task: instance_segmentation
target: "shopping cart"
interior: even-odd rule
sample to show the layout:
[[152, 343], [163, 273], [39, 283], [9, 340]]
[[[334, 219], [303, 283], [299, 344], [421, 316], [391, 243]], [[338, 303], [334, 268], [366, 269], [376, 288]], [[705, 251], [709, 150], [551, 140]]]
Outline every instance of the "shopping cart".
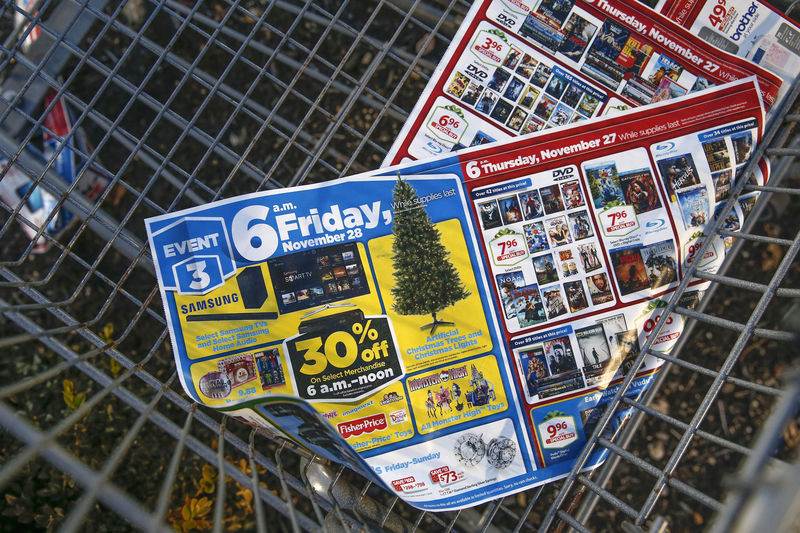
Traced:
[[[739, 192], [763, 192], [741, 234], [716, 227], [714, 232], [737, 239], [722, 272], [694, 274], [712, 283], [702, 306], [690, 310], [671, 301], [669, 308], [687, 319], [687, 330], [671, 356], [656, 353], [667, 365], [641, 401], [616, 395], [609, 409], [633, 407], [628, 425], [611, 439], [604, 437], [604, 416], [567, 479], [460, 512], [427, 513], [415, 509], [354, 473], [187, 400], [177, 380], [142, 219], [240, 193], [328, 180], [378, 166], [469, 7], [465, 1], [133, 0], [118, 3], [101, 0], [4, 1], [0, 12], [0, 155], [5, 160], [0, 180], [20, 171], [57, 203], [47, 226], [66, 208], [76, 218], [59, 232], [43, 231], [18, 204], [1, 203], [0, 310], [0, 427], [1, 529], [25, 527], [98, 530], [270, 530], [509, 531], [545, 530], [672, 531], [706, 528], [714, 519], [717, 532], [756, 523], [764, 530], [794, 517], [798, 467], [792, 463], [800, 438], [796, 417], [800, 378], [790, 370], [797, 361], [800, 308], [798, 208], [798, 81], [757, 150], [772, 158], [772, 180], [766, 188], [739, 182]], [[59, 101], [71, 112], [71, 128], [60, 133], [44, 126]], [[598, 446], [610, 450], [609, 460], [594, 473], [580, 473], [581, 462]], [[79, 170], [72, 183], [56, 171], [61, 153], [72, 153]], [[30, 201], [35, 187], [20, 193]], [[86, 191], [91, 179], [103, 185]]]

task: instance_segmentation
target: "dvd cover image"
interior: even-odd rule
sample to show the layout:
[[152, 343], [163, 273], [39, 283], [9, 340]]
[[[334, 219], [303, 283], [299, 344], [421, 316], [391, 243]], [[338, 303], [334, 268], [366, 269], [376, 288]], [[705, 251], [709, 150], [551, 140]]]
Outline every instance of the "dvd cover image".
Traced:
[[533, 284], [522, 287], [518, 287], [512, 291], [514, 297], [516, 317], [521, 328], [527, 328], [543, 322], [546, 320], [543, 303], [540, 294], [538, 285]]
[[671, 201], [677, 203], [677, 190], [700, 184], [700, 178], [695, 164], [692, 155], [687, 153], [657, 161], [657, 165], [661, 176]]
[[700, 227], [704, 226], [709, 219], [710, 213], [710, 204], [708, 190], [705, 185], [700, 184], [677, 191], [677, 196], [683, 223], [687, 229]]
[[644, 168], [619, 174], [619, 181], [622, 191], [625, 203], [632, 206], [637, 214], [643, 214], [661, 207], [661, 201], [650, 169]]
[[549, 249], [549, 246], [543, 223], [539, 221], [537, 221], [523, 226], [523, 230], [528, 248], [529, 253], [532, 255], [541, 251], [545, 251]]
[[611, 250], [610, 254], [615, 275], [621, 295], [628, 295], [647, 288], [650, 286], [646, 267], [642, 259], [639, 246], [634, 246], [620, 249]]
[[673, 240], [668, 240], [643, 246], [640, 252], [646, 268], [649, 281], [650, 289], [656, 289], [677, 281], [678, 277], [677, 259], [675, 246]]
[[624, 203], [624, 198], [618, 173], [616, 164], [613, 162], [606, 162], [591, 167], [583, 168], [589, 181], [589, 185], [595, 208], [599, 210]]
[[581, 263], [581, 265], [585, 273], [589, 273], [596, 270], [603, 268], [603, 263], [598, 256], [597, 249], [594, 243], [589, 243], [587, 244], [579, 244], [577, 248]]
[[594, 274], [586, 278], [587, 284], [592, 302], [594, 305], [598, 305], [613, 301], [614, 299], [610, 284], [607, 276], [605, 272]]
[[582, 240], [595, 236], [588, 212], [584, 210], [576, 212], [572, 212], [568, 214], [569, 222], [573, 237], [576, 242]]
[[540, 194], [544, 208], [545, 213], [549, 215], [563, 211], [565, 208], [563, 200], [558, 185], [554, 185], [539, 189]]

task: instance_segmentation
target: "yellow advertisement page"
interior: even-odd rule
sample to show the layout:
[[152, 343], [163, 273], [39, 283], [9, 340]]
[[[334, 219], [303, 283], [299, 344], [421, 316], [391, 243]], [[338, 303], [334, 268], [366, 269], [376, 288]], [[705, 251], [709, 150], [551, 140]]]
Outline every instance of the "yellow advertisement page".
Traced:
[[409, 391], [409, 398], [418, 430], [422, 434], [430, 433], [468, 421], [475, 420], [506, 410], [508, 404], [497, 362], [493, 355], [464, 362], [457, 362], [433, 372], [420, 374], [408, 379], [406, 384]]
[[191, 369], [192, 380], [197, 386], [197, 390], [204, 404], [212, 406], [222, 406], [237, 400], [242, 400], [249, 397], [292, 394], [293, 388], [291, 373], [287, 368], [285, 356], [280, 346], [251, 352], [212, 359], [192, 364]]
[[[222, 286], [204, 295], [183, 295], [174, 293], [175, 304], [187, 355], [191, 359], [205, 358], [210, 356], [237, 353], [283, 340], [297, 334], [307, 310], [280, 314], [278, 300], [289, 296], [274, 292], [275, 285], [266, 262], [238, 269], [236, 275], [226, 280]], [[369, 284], [369, 290], [366, 294], [348, 299], [347, 303], [362, 310], [367, 314], [380, 314], [380, 307], [368, 263], [364, 262], [365, 282]], [[304, 297], [298, 292], [290, 297], [297, 299]], [[364, 256], [363, 244], [358, 244], [360, 253]]]
[[[390, 235], [370, 240], [368, 244], [379, 285], [380, 294], [397, 335], [400, 353], [408, 373], [420, 371], [467, 356], [481, 354], [493, 348], [477, 285], [463, 233], [463, 229], [458, 220], [452, 219], [434, 224], [441, 234], [441, 240], [469, 295], [433, 316], [429, 315], [402, 315], [397, 313], [392, 290], [395, 286], [392, 245], [395, 237]], [[433, 329], [431, 323], [435, 320], [443, 321]]]
[[313, 405], [321, 414], [351, 446], [354, 450], [363, 451], [408, 439], [414, 436], [414, 430], [409, 414], [409, 406], [402, 384], [397, 382], [385, 387], [377, 393], [358, 402], [340, 403], [317, 403]]

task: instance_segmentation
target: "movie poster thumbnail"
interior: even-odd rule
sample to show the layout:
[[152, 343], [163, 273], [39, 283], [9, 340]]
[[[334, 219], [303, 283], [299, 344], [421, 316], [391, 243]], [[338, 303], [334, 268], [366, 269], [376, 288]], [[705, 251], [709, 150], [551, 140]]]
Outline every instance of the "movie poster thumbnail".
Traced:
[[546, 398], [583, 388], [585, 385], [580, 371], [577, 366], [569, 336], [565, 336], [545, 341], [542, 346], [550, 375], [538, 380], [538, 398]]
[[462, 97], [469, 84], [469, 78], [465, 75], [457, 71], [447, 88], [445, 92], [453, 96], [457, 99]]
[[664, 77], [658, 86], [651, 99], [650, 103], [654, 103], [680, 97], [687, 94], [687, 90], [669, 77]]
[[493, 119], [501, 123], [505, 124], [511, 113], [514, 107], [512, 103], [507, 102], [506, 100], [500, 99], [494, 107], [489, 115]]
[[643, 246], [640, 251], [643, 260], [647, 270], [649, 284], [651, 289], [656, 289], [674, 282], [678, 281], [677, 258], [674, 242], [670, 239], [663, 241]]
[[534, 116], [534, 115], [530, 115], [524, 125], [521, 131], [522, 134], [533, 133], [544, 129], [545, 123]]
[[617, 356], [620, 361], [620, 371], [623, 375], [629, 372], [635, 360], [639, 356], [640, 350], [640, 346], [638, 338], [638, 334], [636, 329], [632, 329], [615, 333], [615, 341], [617, 348]]
[[[587, 440], [593, 434], [607, 406], [608, 405], [604, 405], [593, 407], [580, 411], [580, 415], [583, 428], [584, 436]], [[601, 434], [601, 437], [609, 440], [613, 438], [615, 431], [611, 422], [609, 421]]]
[[525, 120], [529, 115], [520, 107], [516, 107], [508, 120], [507, 125], [509, 129], [516, 131], [520, 131], [525, 122]]
[[557, 251], [563, 277], [566, 278], [578, 274], [577, 264], [572, 249], [565, 249]]
[[551, 116], [557, 105], [557, 101], [550, 97], [545, 95], [541, 97], [541, 98], [534, 108], [533, 114], [540, 118], [544, 121], [547, 121]]
[[544, 225], [548, 235], [552, 247], [556, 247], [572, 243], [572, 240], [565, 216], [561, 215], [544, 220]]
[[539, 392], [539, 382], [550, 375], [548, 369], [543, 347], [538, 346], [528, 349], [519, 351], [520, 365], [523, 370], [523, 374], [528, 396], [533, 397], [538, 396]]
[[559, 103], [550, 117], [550, 125], [555, 127], [560, 126], [567, 124], [572, 114], [572, 109], [567, 106], [563, 103]]
[[560, 99], [569, 84], [565, 79], [559, 76], [554, 75], [550, 80], [545, 89], [545, 93], [551, 96], [556, 100]]
[[515, 101], [518, 99], [526, 85], [525, 81], [522, 80], [514, 75], [510, 80], [503, 94], [503, 97], [509, 100]]
[[575, 241], [578, 241], [589, 238], [594, 236], [592, 225], [587, 211], [584, 210], [568, 214], [569, 224]]
[[502, 273], [496, 275], [496, 280], [506, 319], [510, 319], [514, 317], [516, 313], [514, 290], [525, 286], [525, 281], [522, 271], [513, 271], [515, 272]]
[[744, 219], [748, 219], [747, 218], [753, 209], [760, 193], [756, 191], [746, 195], [739, 196], [737, 199]]
[[626, 172], [619, 174], [619, 182], [622, 190], [625, 203], [632, 206], [637, 214], [642, 214], [661, 207], [661, 202], [659, 198], [651, 171], [645, 168]]
[[733, 145], [735, 160], [737, 165], [744, 164], [751, 155], [753, 148], [753, 139], [752, 132], [747, 131], [739, 134], [733, 135], [731, 139]]
[[637, 246], [610, 250], [611, 260], [620, 291], [623, 296], [645, 289], [649, 288], [649, 283], [646, 267], [640, 253], [640, 248]]
[[[733, 232], [740, 230], [741, 226], [739, 217], [734, 208], [725, 215], [723, 223], [722, 229]], [[715, 219], [723, 214], [725, 208], [724, 204], [716, 205], [714, 216]]]
[[539, 189], [542, 203], [546, 214], [554, 214], [564, 210], [565, 208], [563, 200], [561, 196], [560, 190], [558, 185], [553, 185]]
[[653, 65], [647, 78], [650, 83], [657, 87], [659, 87], [665, 78], [677, 82], [683, 70], [682, 66], [664, 54], [660, 54]]
[[544, 285], [558, 281], [559, 277], [554, 262], [552, 252], [532, 258], [532, 261], [537, 280], [540, 285]]
[[530, 79], [533, 75], [536, 69], [538, 62], [535, 58], [528, 54], [524, 53], [515, 70], [516, 73], [526, 79]]
[[732, 169], [728, 169], [713, 173], [712, 174], [712, 181], [714, 185], [715, 193], [715, 202], [718, 203], [724, 202], [729, 197], [732, 183], [731, 184], [732, 173]]
[[566, 209], [571, 209], [581, 207], [585, 205], [579, 182], [577, 181], [569, 181], [561, 185], [561, 189]]
[[523, 52], [512, 46], [508, 54], [504, 60], [502, 66], [511, 70], [515, 70], [519, 63]]
[[534, 102], [539, 95], [540, 91], [534, 87], [530, 85], [528, 85], [522, 95], [522, 97], [518, 104], [526, 109], [530, 110]]
[[595, 243], [589, 243], [587, 244], [581, 244], [577, 246], [577, 254], [584, 272], [589, 273], [596, 270], [601, 269], [603, 265], [599, 257]]
[[631, 72], [637, 75], [641, 74], [646, 62], [653, 53], [653, 47], [641, 41], [638, 37], [631, 35], [627, 40], [617, 60], [620, 65], [626, 69], [626, 72]]
[[601, 210], [624, 203], [624, 198], [616, 165], [614, 162], [603, 162], [589, 167], [585, 167], [584, 170], [588, 179], [591, 193], [595, 208]]
[[600, 104], [600, 100], [589, 94], [585, 93], [579, 103], [577, 109], [578, 112], [586, 117], [591, 117], [596, 110], [599, 104]]
[[681, 214], [684, 224], [687, 229], [692, 228], [698, 228], [704, 226], [708, 220], [710, 215], [710, 202], [707, 188], [703, 184], [677, 191], [677, 196]]
[[541, 295], [547, 314], [548, 319], [551, 320], [567, 313], [568, 311], [564, 301], [559, 284], [541, 290]]
[[625, 75], [626, 70], [618, 61], [623, 48], [630, 34], [629, 30], [607, 19], [603, 24], [597, 36], [589, 48], [586, 60], [580, 71], [606, 86], [616, 90]]
[[564, 23], [573, 5], [572, 1], [564, 0], [543, 0], [541, 2], [534, 12], [539, 15], [540, 15], [554, 26], [561, 27]]
[[579, 280], [571, 281], [564, 282], [564, 291], [565, 291], [569, 309], [573, 314], [587, 308], [589, 305], [586, 294], [584, 290], [582, 282]]
[[511, 74], [507, 71], [501, 67], [497, 67], [493, 73], [491, 80], [487, 84], [488, 89], [501, 93], [511, 76]]
[[499, 208], [495, 200], [488, 201], [478, 204], [478, 210], [480, 214], [482, 226], [486, 230], [496, 228], [502, 226], [502, 221]]
[[571, 341], [568, 335], [544, 341], [543, 346], [544, 353], [548, 366], [551, 376], [578, 369]]
[[530, 254], [533, 254], [550, 249], [547, 239], [543, 223], [539, 221], [523, 225], [523, 231], [528, 249]]
[[480, 98], [476, 106], [476, 110], [482, 114], [489, 115], [495, 104], [499, 100], [499, 95], [487, 89]]
[[599, 305], [613, 300], [614, 299], [610, 284], [606, 273], [602, 272], [586, 277], [587, 286], [593, 305]]
[[[550, 19], [537, 12], [531, 12], [526, 17], [519, 30], [520, 34], [533, 40], [551, 51], [557, 50], [561, 45], [564, 40], [564, 35], [559, 28], [561, 24], [556, 24]], [[571, 9], [571, 5], [566, 2], [561, 3], [568, 5]]]
[[544, 399], [549, 398], [585, 388], [585, 383], [580, 370], [576, 369], [541, 379], [539, 382], [539, 398]]
[[677, 202], [676, 191], [691, 186], [700, 184], [700, 179], [693, 158], [689, 153], [657, 161], [659, 172], [666, 187], [671, 201]]
[[725, 139], [715, 139], [701, 144], [702, 145], [709, 167], [712, 172], [716, 172], [731, 167], [730, 157], [728, 147]]
[[479, 98], [483, 90], [483, 86], [478, 84], [474, 82], [470, 82], [469, 85], [462, 95], [461, 100], [464, 104], [471, 106], [476, 106]]
[[533, 190], [518, 194], [519, 202], [522, 207], [522, 210], [525, 220], [532, 220], [540, 217], [544, 214], [542, 202], [538, 190]]
[[543, 322], [547, 319], [538, 285], [533, 284], [522, 287], [518, 287], [511, 292], [514, 297], [516, 318], [517, 317], [520, 328], [526, 328]]
[[611, 350], [608, 344], [602, 324], [595, 324], [590, 326], [575, 330], [576, 338], [584, 366], [589, 365], [595, 365], [609, 361], [612, 357]]
[[511, 224], [522, 221], [522, 213], [517, 196], [513, 195], [507, 197], [499, 198], [498, 202], [501, 214], [504, 224]]
[[541, 89], [544, 88], [552, 72], [552, 70], [550, 66], [544, 63], [539, 63], [530, 81], [533, 84]]
[[562, 103], [572, 108], [576, 108], [580, 102], [581, 98], [584, 93], [582, 89], [578, 86], [574, 84], [570, 84], [564, 94], [562, 98]]
[[564, 38], [558, 51], [573, 61], [578, 62], [583, 54], [587, 45], [591, 40], [597, 30], [597, 26], [591, 23], [577, 14], [573, 13], [569, 18], [563, 28]]

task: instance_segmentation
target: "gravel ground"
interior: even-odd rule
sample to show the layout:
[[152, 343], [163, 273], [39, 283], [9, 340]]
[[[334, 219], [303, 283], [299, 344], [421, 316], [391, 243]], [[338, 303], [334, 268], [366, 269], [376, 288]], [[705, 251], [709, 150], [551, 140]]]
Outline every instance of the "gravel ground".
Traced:
[[[230, 35], [215, 35], [218, 44], [207, 46], [215, 21], [248, 35], [253, 29], [252, 16], [223, 2], [203, 2], [197, 11], [210, 22], [181, 29], [179, 17], [155, 12], [152, 3], [128, 2], [115, 27], [104, 33], [97, 24], [83, 44], [98, 43], [88, 64], [73, 58], [63, 73], [77, 72], [67, 83], [70, 94], [109, 121], [117, 120], [125, 138], [141, 143], [136, 151], [118, 139], [107, 138], [108, 123], [87, 117], [83, 124], [106, 170], [117, 179], [101, 206], [133, 235], [144, 241], [143, 218], [165, 211], [274, 186], [322, 181], [376, 167], [402, 125], [397, 109], [410, 110], [426, 82], [431, 68], [446, 48], [455, 26], [448, 23], [432, 38], [429, 24], [402, 23], [406, 11], [385, 6], [371, 19], [373, 2], [347, 6], [337, 30], [284, 9], [273, 9], [253, 37], [262, 46], [234, 54], [240, 43]], [[4, 233], [4, 258], [24, 258], [8, 268], [71, 316], [82, 324], [50, 336], [145, 402], [152, 401], [156, 390], [143, 379], [126, 375], [128, 367], [145, 373], [182, 397], [168, 343], [164, 338], [161, 305], [152, 276], [85, 228], [76, 225], [47, 255], [25, 256], [26, 241], [17, 230]], [[32, 338], [9, 343], [23, 331], [7, 318], [0, 318], [0, 339], [5, 339], [0, 369], [8, 384], [35, 377], [42, 382], [5, 398], [18, 416], [44, 432], [67, 420], [56, 441], [93, 470], [105, 468], [139, 413], [74, 366], [49, 376], [44, 374], [62, 361], [51, 346]], [[27, 463], [2, 490], [5, 503], [0, 512], [0, 531], [49, 530], [60, 524], [83, 495], [83, 488], [71, 477], [39, 458]], [[179, 434], [169, 435], [148, 421], [109, 478], [114, 484], [136, 497], [145, 509], [155, 509]], [[216, 471], [192, 449], [181, 455], [166, 512], [170, 522], [186, 531], [210, 529], [210, 507], [219, 495]], [[745, 446], [751, 446], [775, 399], [726, 384], [701, 428]], [[697, 437], [674, 476], [717, 499], [724, 498], [726, 477], [738, 469], [743, 457]], [[735, 369], [736, 376], [775, 388], [798, 357], [797, 347], [756, 338], [749, 343]], [[688, 423], [706, 392], [711, 379], [674, 366], [652, 406]], [[654, 417], [647, 417], [628, 449], [658, 466], [665, 465], [681, 434]], [[695, 330], [681, 357], [706, 368], [718, 368], [736, 340], [732, 332], [703, 326]], [[667, 488], [653, 512], [668, 519], [672, 531], [694, 531], [707, 525], [714, 512]], [[729, 274], [766, 284], [785, 251], [776, 245], [746, 243]], [[754, 229], [756, 233], [793, 239], [800, 229], [798, 195], [776, 200]], [[227, 530], [254, 528], [255, 506], [246, 483], [228, 478], [223, 501]], [[639, 509], [655, 480], [623, 461], [608, 486], [619, 499]], [[734, 320], [750, 314], [759, 295], [725, 288], [716, 292], [707, 312]], [[533, 491], [506, 498], [491, 523], [511, 531], [535, 495]], [[300, 478], [300, 457], [278, 445], [258, 435], [255, 449]], [[131, 526], [107, 507], [95, 504], [86, 520], [87, 531], [118, 531]], [[760, 327], [783, 328], [800, 313], [789, 298], [774, 301]], [[588, 526], [597, 531], [618, 531], [625, 516], [605, 503], [597, 507]], [[179, 430], [187, 422], [186, 408], [177, 401], [160, 400], [156, 410]], [[196, 420], [191, 424], [191, 439], [212, 453], [218, 452], [218, 434]], [[529, 511], [523, 530], [535, 528], [559, 487], [551, 484]], [[778, 458], [795, 460], [800, 434], [796, 419], [786, 427]], [[245, 476], [253, 473], [246, 454], [228, 442], [221, 454]], [[23, 313], [42, 328], [61, 328], [65, 322], [47, 310], [31, 309]], [[256, 477], [276, 498], [287, 499], [279, 476], [258, 467]], [[18, 439], [5, 433], [0, 442], [0, 465], [25, 449]], [[343, 476], [385, 507], [392, 498], [346, 471]], [[290, 531], [290, 521], [268, 504], [263, 509], [271, 530]], [[304, 494], [291, 489], [288, 497], [302, 514], [316, 516]], [[423, 516], [422, 530], [442, 529], [455, 515]], [[464, 513], [455, 529], [469, 530], [490, 506]], [[10, 305], [31, 304], [31, 297], [15, 287], [1, 294]], [[251, 434], [243, 423], [230, 420], [224, 430], [247, 442]], [[397, 502], [392, 511], [413, 523], [420, 516], [413, 508]], [[800, 266], [796, 261], [782, 287], [800, 287]], [[241, 2], [253, 17], [262, 15], [264, 2]], [[0, 33], [11, 31], [9, 9], [0, 15]], [[334, 14], [341, 3], [323, 0], [315, 5]], [[167, 172], [188, 185], [180, 189], [165, 182]], [[182, 1], [172, 6], [176, 14], [196, 4]], [[419, 66], [408, 72], [406, 60], [418, 55]], [[137, 87], [147, 95], [126, 106]], [[114, 82], [106, 86], [108, 70], [119, 66]], [[170, 49], [170, 61], [159, 63], [161, 48]], [[456, 4], [450, 15], [462, 16], [467, 6]], [[242, 108], [236, 95], [248, 94], [250, 103]], [[184, 76], [186, 65], [196, 61], [193, 76]], [[210, 410], [201, 409], [212, 421], [224, 418]], [[432, 0], [429, 4], [440, 11], [446, 3]], [[798, 188], [797, 177], [784, 185]], [[393, 107], [381, 111], [389, 97]], [[136, 31], [148, 40], [135, 41]], [[226, 87], [212, 85], [223, 78]]]

